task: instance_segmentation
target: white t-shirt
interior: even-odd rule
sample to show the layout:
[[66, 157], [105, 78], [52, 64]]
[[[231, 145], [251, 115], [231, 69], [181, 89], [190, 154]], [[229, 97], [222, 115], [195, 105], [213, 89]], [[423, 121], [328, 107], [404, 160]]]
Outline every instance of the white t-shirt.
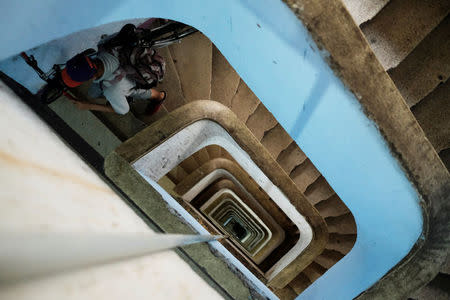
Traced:
[[101, 60], [104, 66], [104, 72], [101, 78], [94, 81], [95, 83], [99, 83], [101, 86], [105, 97], [111, 105], [115, 112], [119, 114], [126, 114], [129, 110], [129, 105], [126, 97], [131, 96], [137, 100], [148, 100], [151, 96], [151, 90], [147, 89], [134, 89], [135, 83], [126, 77], [125, 71], [121, 68], [117, 57], [107, 52], [99, 52], [97, 58]]

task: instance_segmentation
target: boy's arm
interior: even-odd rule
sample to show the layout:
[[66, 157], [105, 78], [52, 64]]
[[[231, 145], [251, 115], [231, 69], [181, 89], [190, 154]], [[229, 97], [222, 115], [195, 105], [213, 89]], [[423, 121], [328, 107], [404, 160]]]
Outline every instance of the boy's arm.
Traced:
[[83, 101], [70, 100], [77, 106], [78, 109], [83, 110], [90, 110], [108, 112], [115, 112], [109, 103], [104, 105], [100, 104], [96, 104]]

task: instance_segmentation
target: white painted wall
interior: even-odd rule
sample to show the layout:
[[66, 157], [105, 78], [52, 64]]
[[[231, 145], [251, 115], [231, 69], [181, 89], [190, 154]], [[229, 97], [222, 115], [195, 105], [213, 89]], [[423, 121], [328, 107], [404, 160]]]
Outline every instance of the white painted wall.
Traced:
[[[0, 136], [0, 233], [21, 232], [50, 232], [121, 233], [148, 233], [152, 232], [144, 222], [73, 152], [31, 111], [2, 83], [0, 83], [0, 126], [2, 130]], [[14, 284], [0, 284], [0, 299], [172, 299], [221, 299], [220, 295], [205, 282], [177, 255], [171, 251], [161, 253], [116, 263], [76, 271]]]

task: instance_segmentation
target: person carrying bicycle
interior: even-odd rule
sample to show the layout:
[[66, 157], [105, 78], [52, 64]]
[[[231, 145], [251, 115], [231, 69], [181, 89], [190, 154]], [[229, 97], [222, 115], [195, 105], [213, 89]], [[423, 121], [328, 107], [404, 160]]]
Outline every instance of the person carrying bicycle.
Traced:
[[89, 96], [97, 99], [101, 96], [107, 99], [108, 104], [97, 104], [72, 98], [71, 100], [79, 109], [112, 112], [119, 114], [125, 114], [130, 110], [129, 101], [144, 100], [149, 102], [146, 113], [152, 114], [157, 111], [166, 97], [166, 92], [154, 89], [157, 83], [163, 80], [165, 69], [165, 62], [151, 47], [137, 47], [132, 44], [133, 39], [134, 25], [126, 24], [115, 39], [121, 43], [109, 47], [99, 44], [99, 51], [95, 57], [91, 58], [86, 51], [78, 54], [69, 60], [61, 73], [61, 79], [68, 88], [75, 88], [86, 82], [90, 81]]

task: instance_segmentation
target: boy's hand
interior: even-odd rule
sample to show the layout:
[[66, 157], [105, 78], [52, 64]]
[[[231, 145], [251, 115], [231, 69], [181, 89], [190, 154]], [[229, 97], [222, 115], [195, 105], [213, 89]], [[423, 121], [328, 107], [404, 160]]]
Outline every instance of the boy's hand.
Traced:
[[83, 110], [89, 110], [90, 108], [90, 103], [82, 101], [79, 101], [71, 99], [70, 100], [78, 109]]

